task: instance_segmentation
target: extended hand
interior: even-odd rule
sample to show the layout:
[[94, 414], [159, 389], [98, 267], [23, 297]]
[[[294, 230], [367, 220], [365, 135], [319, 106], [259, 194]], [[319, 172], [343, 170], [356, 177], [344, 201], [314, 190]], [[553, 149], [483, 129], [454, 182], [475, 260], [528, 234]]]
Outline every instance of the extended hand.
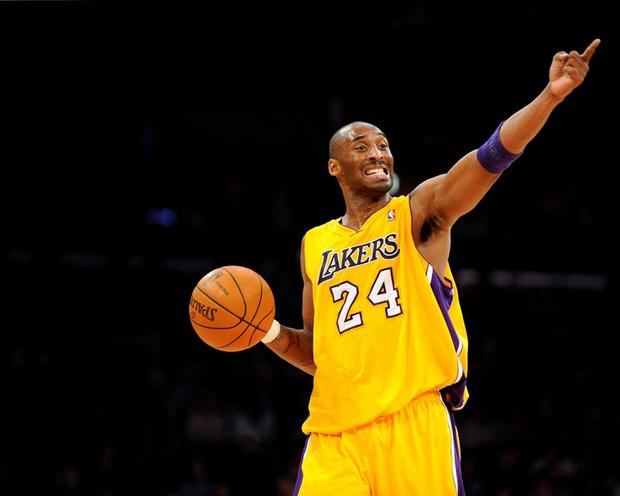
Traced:
[[587, 48], [580, 54], [574, 50], [569, 53], [563, 52], [558, 52], [554, 57], [549, 71], [550, 89], [553, 94], [558, 98], [562, 99], [573, 91], [578, 86], [582, 83], [586, 76], [589, 69], [588, 63], [593, 55], [601, 40], [597, 38], [593, 40]]

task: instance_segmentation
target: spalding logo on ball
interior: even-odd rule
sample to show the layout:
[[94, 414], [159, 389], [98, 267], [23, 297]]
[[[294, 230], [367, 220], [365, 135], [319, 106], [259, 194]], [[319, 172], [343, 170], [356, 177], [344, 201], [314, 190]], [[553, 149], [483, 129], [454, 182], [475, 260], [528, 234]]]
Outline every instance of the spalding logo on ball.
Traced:
[[204, 276], [193, 289], [189, 305], [189, 313], [192, 326], [201, 339], [210, 346], [223, 351], [239, 351], [252, 347], [262, 339], [271, 327], [275, 316], [275, 303], [271, 289], [262, 276], [248, 268], [240, 266], [225, 266], [213, 270]]

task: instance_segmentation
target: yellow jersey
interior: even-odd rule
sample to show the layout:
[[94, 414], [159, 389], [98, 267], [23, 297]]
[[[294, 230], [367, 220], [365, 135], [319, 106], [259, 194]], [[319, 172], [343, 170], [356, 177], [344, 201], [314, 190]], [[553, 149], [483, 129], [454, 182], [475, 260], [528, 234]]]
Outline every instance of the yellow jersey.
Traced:
[[408, 196], [391, 198], [388, 204], [373, 214], [358, 231], [346, 227], [336, 219], [308, 231], [304, 237], [305, 270], [312, 283], [314, 311], [314, 359], [317, 367], [309, 407], [309, 416], [302, 426], [303, 432], [338, 433], [369, 423], [378, 418], [399, 411], [413, 399], [430, 391], [441, 391], [445, 401], [454, 409], [463, 408], [468, 396], [466, 386], [468, 341], [455, 285], [448, 265], [443, 282], [416, 248], [411, 232], [411, 214]]

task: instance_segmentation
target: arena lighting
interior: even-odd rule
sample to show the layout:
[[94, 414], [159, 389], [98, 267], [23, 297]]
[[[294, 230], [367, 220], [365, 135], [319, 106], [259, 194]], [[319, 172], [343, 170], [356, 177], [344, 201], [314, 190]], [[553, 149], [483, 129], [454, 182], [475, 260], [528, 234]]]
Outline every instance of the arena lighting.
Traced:
[[146, 223], [153, 225], [158, 225], [165, 228], [169, 228], [176, 224], [177, 219], [177, 215], [175, 211], [171, 209], [167, 208], [152, 208], [147, 210], [146, 215]]
[[389, 192], [391, 196], [396, 196], [398, 193], [400, 186], [400, 179], [397, 173], [393, 172], [393, 181], [392, 186]]
[[516, 289], [566, 289], [602, 291], [607, 290], [609, 282], [606, 274], [567, 272], [560, 273], [519, 270], [510, 271], [497, 269], [484, 274], [475, 269], [457, 269], [456, 279], [461, 287], [475, 286], [483, 283], [492, 287]]
[[[609, 275], [601, 273], [564, 272], [546, 272], [522, 270], [508, 270], [496, 269], [484, 272], [473, 268], [463, 268], [456, 271], [455, 275], [460, 287], [468, 287], [482, 285], [488, 285], [499, 288], [522, 289], [551, 289], [605, 291], [609, 288]], [[104, 253], [80, 252], [62, 252], [58, 260], [60, 265], [91, 270], [107, 270], [111, 265], [114, 258]], [[199, 257], [177, 257], [163, 256], [156, 261], [158, 265], [164, 272], [181, 273], [191, 273], [204, 272], [214, 269], [213, 260], [209, 258]], [[29, 265], [38, 261], [32, 251], [15, 249], [8, 252], [9, 260], [17, 266]], [[135, 254], [127, 254], [125, 261], [125, 267], [130, 271], [148, 270], [146, 260], [143, 255]]]

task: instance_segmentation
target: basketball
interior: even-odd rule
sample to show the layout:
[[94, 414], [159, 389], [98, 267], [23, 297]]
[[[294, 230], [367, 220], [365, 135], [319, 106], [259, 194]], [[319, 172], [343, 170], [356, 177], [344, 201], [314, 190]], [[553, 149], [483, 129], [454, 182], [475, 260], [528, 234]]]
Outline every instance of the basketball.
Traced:
[[192, 327], [201, 339], [210, 346], [219, 350], [233, 352], [240, 351], [254, 346], [265, 336], [273, 322], [275, 315], [275, 303], [271, 289], [262, 276], [248, 268], [240, 266], [225, 266], [213, 270], [201, 278], [193, 290], [189, 304], [189, 313]]

